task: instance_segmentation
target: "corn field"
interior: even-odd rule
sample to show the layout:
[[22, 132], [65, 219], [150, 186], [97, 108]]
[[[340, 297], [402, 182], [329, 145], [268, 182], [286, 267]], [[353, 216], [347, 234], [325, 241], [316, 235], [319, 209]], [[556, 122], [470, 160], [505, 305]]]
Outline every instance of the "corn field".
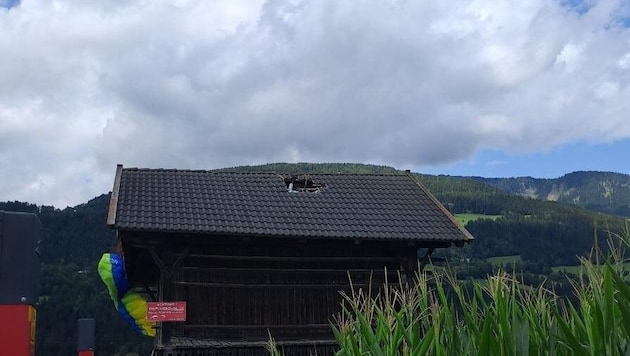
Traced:
[[[389, 285], [376, 296], [362, 291], [344, 296], [343, 311], [330, 322], [340, 349], [337, 356], [369, 355], [383, 356], [398, 355], [630, 355], [630, 289], [627, 272], [624, 268], [625, 252], [630, 245], [630, 232], [626, 228], [626, 233], [609, 237], [610, 251], [609, 256], [601, 256], [595, 250], [590, 258], [581, 258], [582, 270], [572, 282], [575, 296], [571, 302], [557, 296], [543, 285], [536, 287], [526, 286], [520, 283], [516, 275], [500, 271], [482, 281], [460, 282], [453, 274], [439, 270], [420, 273], [412, 285]], [[269, 349], [272, 355], [279, 355], [271, 339]]]

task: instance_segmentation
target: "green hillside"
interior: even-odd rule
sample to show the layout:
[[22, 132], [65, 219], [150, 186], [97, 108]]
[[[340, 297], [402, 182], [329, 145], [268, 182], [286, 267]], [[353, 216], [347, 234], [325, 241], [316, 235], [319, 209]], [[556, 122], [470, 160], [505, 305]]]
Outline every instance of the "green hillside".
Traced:
[[[512, 194], [477, 179], [416, 174], [420, 182], [447, 207], [476, 238], [473, 243], [463, 248], [455, 248], [435, 254], [446, 258], [457, 267], [462, 278], [482, 278], [500, 265], [495, 256], [511, 256], [511, 261], [518, 261], [516, 268], [529, 272], [531, 284], [539, 283], [554, 266], [568, 266], [577, 264], [576, 256], [587, 255], [593, 246], [595, 235], [600, 246], [604, 246], [608, 230], [619, 231], [625, 224], [625, 219], [594, 212], [577, 206], [564, 204], [559, 201], [545, 201]], [[82, 317], [95, 317], [97, 322], [96, 344], [100, 354], [129, 356], [150, 353], [151, 340], [135, 335], [117, 314], [96, 272], [96, 265], [101, 253], [110, 250], [115, 241], [115, 234], [105, 226], [109, 195], [101, 195], [84, 204], [62, 210], [20, 202], [0, 202], [0, 210], [32, 212], [39, 216], [43, 226], [43, 233], [40, 249], [43, 261], [40, 304], [38, 310], [37, 355], [76, 355], [76, 319]], [[269, 165], [226, 168], [225, 171], [270, 171], [282, 173], [388, 173], [397, 172], [393, 167], [345, 163], [343, 164], [278, 163]]]
[[[472, 245], [458, 252], [470, 258], [484, 259], [492, 256], [520, 255], [524, 263], [537, 270], [547, 269], [552, 266], [577, 264], [577, 256], [585, 256], [589, 254], [594, 245], [595, 235], [599, 246], [606, 246], [606, 239], [610, 231], [620, 231], [625, 223], [624, 219], [592, 211], [584, 208], [555, 201], [545, 201], [512, 194], [488, 184], [478, 178], [474, 178], [415, 174], [419, 181], [455, 215], [478, 214], [492, 216], [492, 219], [467, 219], [465, 227], [477, 238]], [[386, 173], [397, 172], [393, 167], [345, 163], [341, 164], [329, 163], [318, 164], [308, 163], [289, 164], [285, 162], [258, 166], [235, 167], [224, 169], [230, 171], [257, 171], [285, 173]], [[564, 177], [575, 177], [571, 174]], [[578, 172], [576, 178], [581, 176]]]
[[39, 245], [42, 262], [40, 296], [37, 310], [36, 355], [76, 355], [76, 323], [78, 318], [96, 318], [96, 347], [98, 355], [118, 355], [130, 356], [138, 354], [149, 355], [153, 344], [149, 339], [136, 335], [117, 313], [107, 292], [97, 273], [96, 267], [102, 253], [110, 251], [115, 242], [115, 233], [106, 226], [106, 218], [110, 195], [101, 195], [84, 204], [60, 210], [50, 206], [40, 206], [19, 202], [0, 202], [0, 210], [26, 212], [38, 214], [42, 225], [42, 239]]
[[372, 165], [356, 163], [309, 163], [303, 162], [301, 163], [274, 163], [252, 166], [242, 166], [223, 168], [215, 171], [240, 172], [274, 172], [291, 174], [314, 173], [326, 174], [343, 173], [363, 174], [368, 173], [394, 173], [398, 171], [395, 168], [387, 166]]
[[556, 179], [540, 179], [528, 177], [510, 178], [488, 178], [474, 177], [473, 179], [497, 188], [508, 193], [539, 199], [577, 205], [588, 209], [621, 216], [630, 217], [630, 175], [618, 173], [606, 172], [584, 171], [570, 173]]
[[481, 259], [494, 256], [520, 255], [525, 263], [535, 264], [540, 269], [551, 266], [577, 264], [577, 256], [587, 256], [594, 244], [594, 237], [597, 236], [599, 245], [604, 246], [609, 231], [619, 231], [625, 224], [624, 219], [595, 212], [576, 206], [550, 201], [545, 201], [512, 195], [489, 186], [477, 180], [459, 177], [433, 176], [421, 175], [419, 180], [454, 214], [482, 214], [494, 216], [501, 215], [499, 219], [477, 219], [469, 221], [465, 226], [476, 238], [468, 253], [473, 257]]

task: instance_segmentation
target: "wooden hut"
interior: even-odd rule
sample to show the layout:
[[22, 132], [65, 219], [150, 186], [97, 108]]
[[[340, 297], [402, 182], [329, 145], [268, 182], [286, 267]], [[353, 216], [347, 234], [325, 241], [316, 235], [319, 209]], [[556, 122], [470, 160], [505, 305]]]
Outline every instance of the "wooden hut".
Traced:
[[457, 223], [444, 207], [409, 173], [391, 174], [326, 174], [298, 175], [267, 173], [235, 173], [181, 170], [124, 168], [119, 165], [116, 171], [107, 224], [115, 229], [123, 251], [128, 279], [132, 286], [146, 290], [148, 298], [159, 301], [187, 301], [187, 321], [158, 324], [154, 355], [266, 355], [265, 345], [271, 335], [286, 355], [333, 354], [336, 346], [328, 323], [340, 310], [341, 290], [350, 291], [349, 276], [355, 289], [382, 285], [386, 270], [391, 281], [414, 272], [436, 248], [444, 248], [472, 241], [473, 237]]

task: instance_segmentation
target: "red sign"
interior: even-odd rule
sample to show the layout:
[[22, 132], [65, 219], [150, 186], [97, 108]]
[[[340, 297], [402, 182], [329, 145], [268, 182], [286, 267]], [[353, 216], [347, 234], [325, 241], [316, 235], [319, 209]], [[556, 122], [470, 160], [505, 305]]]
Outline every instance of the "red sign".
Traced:
[[176, 321], [186, 321], [186, 302], [180, 301], [176, 302], [147, 302], [147, 320], [155, 322]]
[[17, 304], [15, 305], [0, 305], [0, 335], [0, 355], [15, 355], [26, 356], [35, 355], [34, 350], [35, 310], [33, 306], [25, 304]]

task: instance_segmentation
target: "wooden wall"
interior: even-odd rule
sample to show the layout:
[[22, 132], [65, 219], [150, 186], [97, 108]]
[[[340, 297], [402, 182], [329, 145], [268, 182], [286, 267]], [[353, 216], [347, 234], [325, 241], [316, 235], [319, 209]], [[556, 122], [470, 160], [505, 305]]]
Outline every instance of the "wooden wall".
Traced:
[[[340, 292], [352, 293], [350, 280], [355, 291], [360, 289], [377, 291], [385, 279], [385, 269], [390, 283], [397, 283], [400, 270], [407, 256], [416, 256], [417, 246], [401, 242], [361, 242], [338, 240], [331, 241], [263, 238], [244, 239], [229, 237], [211, 239], [193, 236], [187, 239], [172, 240], [164, 239], [162, 244], [155, 241], [147, 245], [147, 237], [140, 238], [130, 237], [125, 248], [135, 266], [127, 266], [136, 283], [147, 277], [146, 283], [154, 283], [154, 275], [137, 271], [148, 271], [152, 269], [140, 264], [146, 263], [149, 248], [168, 269], [169, 274], [162, 273], [164, 280], [162, 291], [164, 301], [187, 301], [187, 322], [163, 324], [165, 345], [177, 346], [176, 343], [204, 340], [234, 344], [230, 347], [222, 347], [225, 355], [241, 355], [238, 350], [257, 350], [242, 355], [255, 355], [269, 338], [269, 333], [285, 350], [286, 355], [313, 353], [309, 345], [320, 344], [318, 355], [333, 354], [335, 344], [329, 324], [340, 311], [342, 299]], [[198, 341], [198, 347], [180, 345], [180, 355], [197, 354], [188, 352], [204, 349]], [[206, 344], [205, 349], [214, 351], [218, 346], [210, 347]]]

